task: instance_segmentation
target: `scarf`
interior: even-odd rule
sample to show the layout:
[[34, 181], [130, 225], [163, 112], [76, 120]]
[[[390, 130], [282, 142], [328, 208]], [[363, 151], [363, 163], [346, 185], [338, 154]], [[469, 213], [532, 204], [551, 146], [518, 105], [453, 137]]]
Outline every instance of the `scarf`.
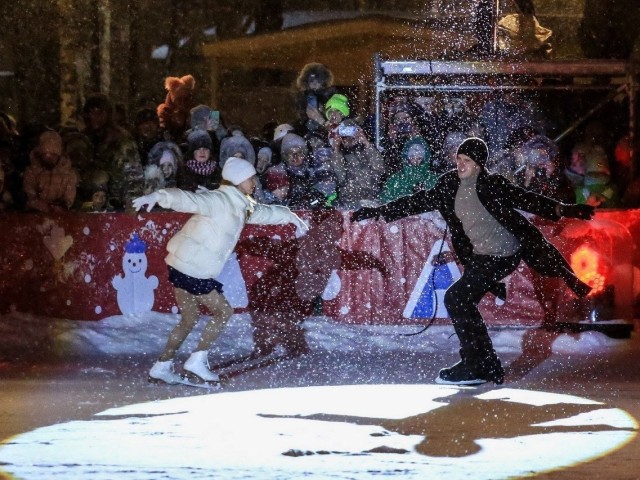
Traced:
[[193, 172], [199, 175], [204, 176], [209, 176], [213, 174], [217, 166], [217, 162], [213, 160], [209, 160], [206, 162], [200, 162], [194, 159], [186, 161], [186, 167]]

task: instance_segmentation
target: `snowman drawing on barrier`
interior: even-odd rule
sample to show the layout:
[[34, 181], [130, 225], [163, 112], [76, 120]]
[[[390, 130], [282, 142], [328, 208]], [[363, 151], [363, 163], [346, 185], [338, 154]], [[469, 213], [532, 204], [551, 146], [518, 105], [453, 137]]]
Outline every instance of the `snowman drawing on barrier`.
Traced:
[[123, 315], [130, 315], [147, 312], [151, 311], [154, 303], [154, 290], [158, 287], [159, 283], [157, 276], [146, 277], [146, 272], [148, 264], [146, 253], [147, 244], [141, 240], [137, 234], [134, 234], [132, 239], [125, 244], [125, 253], [122, 260], [122, 265], [124, 272], [124, 277], [120, 275], [115, 276], [112, 280], [112, 285], [117, 292], [117, 303]]

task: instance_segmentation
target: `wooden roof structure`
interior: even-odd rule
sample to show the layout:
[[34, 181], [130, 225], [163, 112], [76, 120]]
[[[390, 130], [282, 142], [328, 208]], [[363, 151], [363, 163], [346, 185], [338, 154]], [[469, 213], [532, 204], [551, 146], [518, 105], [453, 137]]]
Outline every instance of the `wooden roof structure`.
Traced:
[[275, 32], [209, 43], [203, 46], [203, 55], [213, 63], [213, 70], [240, 68], [248, 66], [255, 68], [269, 68], [297, 72], [308, 62], [322, 62], [332, 71], [337, 82], [342, 85], [357, 85], [364, 81], [369, 82], [373, 76], [373, 57], [376, 52], [391, 58], [440, 58], [444, 55], [467, 50], [475, 41], [472, 35], [438, 29], [425, 23], [379, 16], [367, 16], [354, 19], [322, 22], [287, 29]]

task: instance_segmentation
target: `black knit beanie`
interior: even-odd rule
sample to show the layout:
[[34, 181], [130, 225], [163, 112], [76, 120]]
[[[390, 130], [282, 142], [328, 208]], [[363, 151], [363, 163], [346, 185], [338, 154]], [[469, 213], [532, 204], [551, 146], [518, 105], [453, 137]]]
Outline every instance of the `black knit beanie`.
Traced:
[[488, 148], [486, 143], [481, 139], [474, 136], [463, 141], [458, 148], [457, 155], [462, 154], [467, 156], [470, 158], [481, 167], [484, 168], [488, 158]]

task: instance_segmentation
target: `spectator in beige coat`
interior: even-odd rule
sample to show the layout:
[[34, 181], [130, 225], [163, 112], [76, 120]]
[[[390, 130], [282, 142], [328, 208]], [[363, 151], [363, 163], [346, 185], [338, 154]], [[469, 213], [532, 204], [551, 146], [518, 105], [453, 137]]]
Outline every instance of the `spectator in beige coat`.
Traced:
[[339, 200], [338, 207], [346, 209], [356, 209], [362, 206], [370, 206], [379, 204], [379, 198], [382, 178], [384, 173], [384, 165], [383, 160], [376, 148], [366, 137], [361, 127], [351, 120], [345, 120], [340, 124], [330, 163], [338, 179]]
[[46, 131], [40, 135], [38, 145], [30, 152], [30, 163], [24, 172], [23, 188], [26, 198], [26, 209], [48, 213], [53, 211], [66, 210], [70, 209], [75, 200], [78, 181], [78, 177], [68, 157], [64, 155], [62, 139], [58, 133], [53, 131]]

